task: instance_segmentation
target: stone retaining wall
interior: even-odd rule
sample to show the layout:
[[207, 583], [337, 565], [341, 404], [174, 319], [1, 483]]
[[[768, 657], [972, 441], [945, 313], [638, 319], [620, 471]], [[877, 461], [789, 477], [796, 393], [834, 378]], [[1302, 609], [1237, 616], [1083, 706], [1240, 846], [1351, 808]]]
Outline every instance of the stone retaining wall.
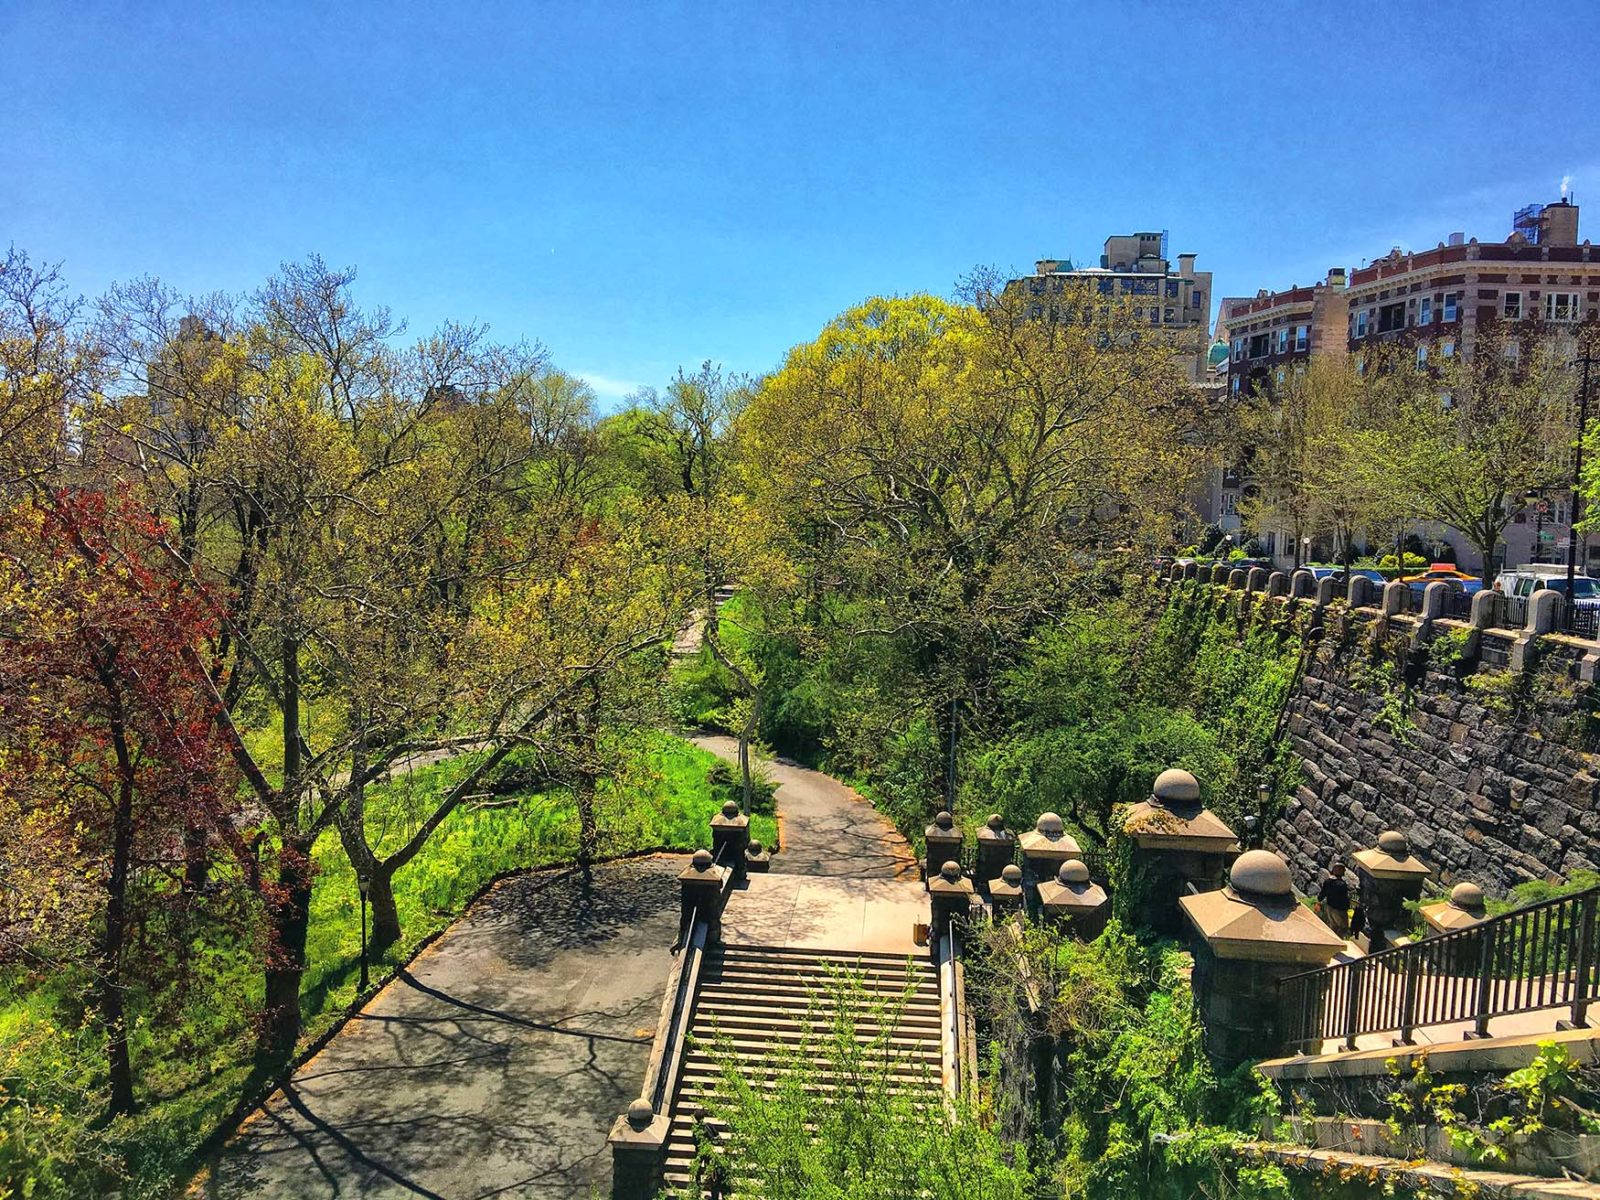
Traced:
[[[1470, 878], [1494, 894], [1531, 879], [1567, 878], [1575, 869], [1600, 869], [1600, 760], [1594, 753], [1594, 681], [1600, 647], [1560, 635], [1527, 636], [1497, 628], [1473, 633], [1465, 622], [1441, 619], [1425, 625], [1409, 614], [1384, 615], [1378, 607], [1349, 607], [1340, 599], [1318, 611], [1309, 601], [1250, 595], [1240, 601], [1258, 606], [1254, 619], [1290, 618], [1315, 641], [1285, 711], [1285, 730], [1303, 768], [1303, 781], [1269, 839], [1290, 864], [1299, 887], [1312, 891], [1329, 862], [1373, 845], [1383, 829], [1402, 829], [1421, 858], [1438, 872], [1436, 884]], [[1507, 669], [1519, 640], [1527, 671]]]

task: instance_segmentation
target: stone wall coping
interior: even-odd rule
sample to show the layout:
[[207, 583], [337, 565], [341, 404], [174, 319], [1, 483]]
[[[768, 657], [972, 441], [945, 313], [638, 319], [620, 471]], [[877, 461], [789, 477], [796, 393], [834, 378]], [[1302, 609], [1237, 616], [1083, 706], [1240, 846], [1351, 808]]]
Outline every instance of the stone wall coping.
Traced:
[[[1600, 1030], [1582, 1029], [1437, 1044], [1425, 1048], [1430, 1069], [1436, 1073], [1478, 1071], [1505, 1073], [1530, 1064], [1536, 1054], [1540, 1043], [1553, 1041], [1565, 1047], [1577, 1061], [1588, 1066], [1600, 1062]], [[1261, 1062], [1257, 1068], [1270, 1079], [1286, 1081], [1382, 1076], [1388, 1075], [1387, 1061], [1424, 1049], [1384, 1047], [1350, 1052], [1282, 1057]]]

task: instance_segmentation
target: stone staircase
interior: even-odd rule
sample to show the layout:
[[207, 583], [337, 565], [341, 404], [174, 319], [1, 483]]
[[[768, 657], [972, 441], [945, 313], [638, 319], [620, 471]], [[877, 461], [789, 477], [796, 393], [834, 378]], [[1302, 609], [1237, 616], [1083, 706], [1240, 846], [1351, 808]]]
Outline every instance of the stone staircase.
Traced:
[[[691, 1037], [673, 1105], [666, 1150], [664, 1180], [669, 1193], [678, 1194], [691, 1185], [695, 1119], [703, 1096], [715, 1090], [720, 1074], [717, 1046], [732, 1043], [742, 1076], [761, 1084], [771, 1050], [799, 1044], [808, 1032], [812, 1000], [831, 1008], [830, 983], [838, 971], [857, 973], [867, 996], [895, 1000], [910, 989], [891, 1037], [898, 1056], [889, 1068], [895, 1090], [926, 1095], [932, 1103], [940, 1097], [940, 1003], [937, 971], [925, 957], [910, 959], [898, 954], [730, 944], [707, 950], [690, 1028]], [[857, 1037], [866, 1042], [880, 1033], [871, 1009], [858, 1013]], [[717, 1134], [720, 1123], [707, 1119], [704, 1127]]]

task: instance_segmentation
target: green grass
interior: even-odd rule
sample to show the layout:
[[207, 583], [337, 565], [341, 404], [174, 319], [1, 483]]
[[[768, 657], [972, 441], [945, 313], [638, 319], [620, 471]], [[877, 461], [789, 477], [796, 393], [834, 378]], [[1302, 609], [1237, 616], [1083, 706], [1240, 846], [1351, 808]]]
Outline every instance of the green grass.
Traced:
[[[128, 1163], [132, 1177], [120, 1185], [125, 1198], [163, 1195], [204, 1138], [228, 1116], [251, 1078], [254, 1025], [262, 988], [257, 958], [245, 938], [197, 935], [184, 951], [195, 967], [183, 993], [131, 995], [131, 1039], [144, 1112], [102, 1130], [91, 1127], [104, 1097], [103, 1043], [83, 1007], [90, 980], [80, 972], [13, 966], [0, 974], [0, 1197], [32, 1194], [39, 1197], [96, 1194], [119, 1160]], [[576, 849], [578, 814], [570, 793], [527, 790], [495, 796], [496, 807], [462, 805], [394, 881], [404, 938], [372, 967], [376, 976], [409, 959], [421, 942], [447, 926], [496, 875], [572, 859]], [[709, 820], [738, 790], [718, 758], [679, 739], [653, 732], [630, 736], [618, 782], [602, 784], [597, 796], [604, 856], [659, 846], [688, 850], [709, 843]], [[334, 833], [318, 842], [302, 1004], [306, 1041], [325, 1034], [356, 997], [361, 919], [354, 873]], [[471, 767], [470, 755], [419, 769], [368, 792], [368, 829], [383, 854], [401, 843], [438, 794]], [[752, 836], [772, 845], [776, 828], [769, 803], [752, 817]]]

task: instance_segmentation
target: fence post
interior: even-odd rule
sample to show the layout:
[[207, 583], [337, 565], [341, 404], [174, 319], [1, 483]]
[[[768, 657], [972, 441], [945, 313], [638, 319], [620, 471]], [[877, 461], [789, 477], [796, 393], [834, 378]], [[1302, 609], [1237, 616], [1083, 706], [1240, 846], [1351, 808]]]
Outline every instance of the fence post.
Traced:
[[1419, 950], [1407, 951], [1406, 972], [1402, 987], [1401, 1020], [1399, 1035], [1393, 1043], [1397, 1046], [1413, 1045], [1412, 1031], [1415, 1024], [1415, 1015], [1419, 977], [1423, 955]]
[[1465, 1035], [1467, 1039], [1488, 1037], [1488, 1027], [1492, 1002], [1493, 965], [1498, 923], [1490, 922], [1480, 927], [1481, 939], [1474, 1030]]
[[1576, 964], [1571, 1020], [1558, 1022], [1558, 1030], [1583, 1028], [1587, 1026], [1587, 1008], [1592, 998], [1589, 986], [1589, 978], [1593, 971], [1596, 929], [1596, 892], [1590, 891], [1580, 902]]
[[1356, 959], [1351, 962], [1346, 995], [1346, 1025], [1345, 1036], [1342, 1048], [1347, 1051], [1355, 1051], [1358, 1033], [1359, 1019], [1358, 1015], [1362, 978], [1366, 959]]

